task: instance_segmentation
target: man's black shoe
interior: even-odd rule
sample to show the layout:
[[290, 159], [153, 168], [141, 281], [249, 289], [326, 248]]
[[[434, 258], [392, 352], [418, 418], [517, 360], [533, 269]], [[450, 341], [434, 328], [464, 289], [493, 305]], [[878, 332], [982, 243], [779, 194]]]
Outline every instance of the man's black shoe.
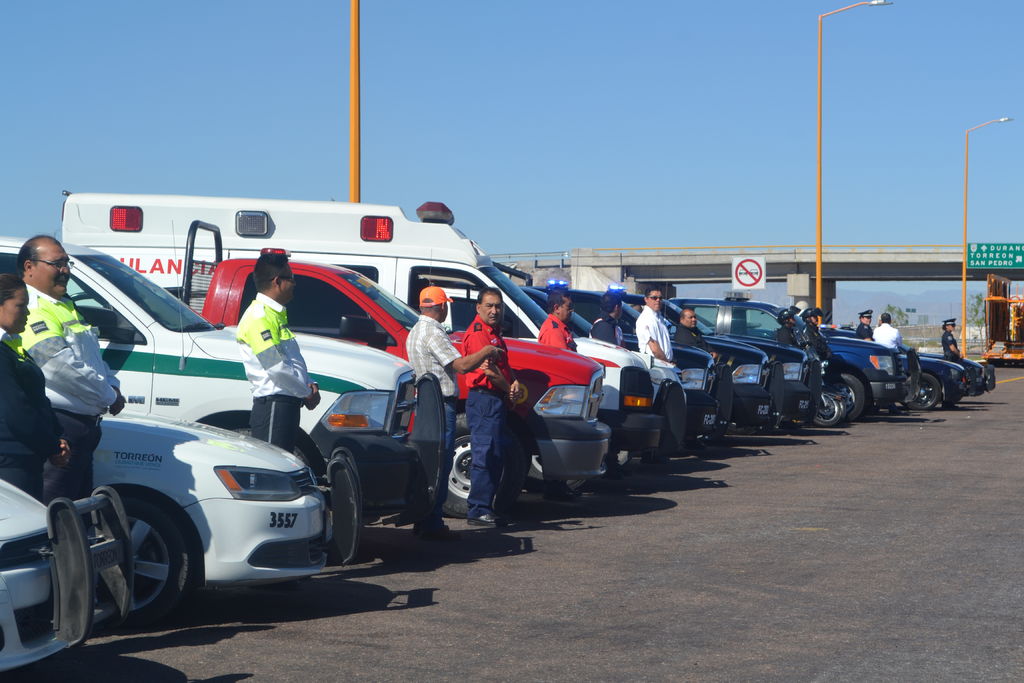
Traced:
[[510, 524], [509, 520], [502, 518], [490, 513], [488, 513], [475, 517], [467, 517], [466, 521], [468, 525], [472, 526], [487, 527], [502, 527], [507, 526]]

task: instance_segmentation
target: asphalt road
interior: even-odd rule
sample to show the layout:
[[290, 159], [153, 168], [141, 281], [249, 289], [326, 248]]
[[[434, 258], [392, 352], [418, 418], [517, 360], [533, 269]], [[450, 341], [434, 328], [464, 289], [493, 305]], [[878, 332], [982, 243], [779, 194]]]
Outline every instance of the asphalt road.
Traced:
[[289, 588], [199, 592], [170, 619], [151, 630], [94, 637], [86, 646], [60, 654], [8, 679], [19, 681], [208, 681], [461, 680], [958, 681], [1024, 681], [1024, 590], [1021, 583], [1024, 474], [1021, 441], [1024, 371], [1000, 369], [998, 390], [948, 411], [877, 417], [840, 430], [806, 429], [795, 435], [731, 437], [731, 448], [708, 449], [704, 458], [682, 458], [636, 469], [624, 482], [596, 481], [578, 504], [555, 504], [527, 494], [519, 505], [519, 523], [512, 531], [466, 530], [462, 542], [438, 545], [415, 540], [407, 529], [368, 529], [361, 561]]

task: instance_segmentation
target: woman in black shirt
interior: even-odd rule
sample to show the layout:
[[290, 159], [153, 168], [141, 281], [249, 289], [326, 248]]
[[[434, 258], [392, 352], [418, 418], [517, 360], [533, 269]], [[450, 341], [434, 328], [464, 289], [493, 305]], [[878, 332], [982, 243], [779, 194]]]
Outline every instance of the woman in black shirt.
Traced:
[[25, 284], [14, 274], [0, 274], [0, 394], [0, 478], [25, 491], [37, 499], [42, 500], [44, 459], [49, 458], [54, 465], [61, 466], [66, 465], [69, 455], [67, 442], [60, 438], [62, 431], [45, 393], [44, 377], [40, 369], [27, 355], [21, 345], [20, 333], [24, 330], [28, 314], [28, 298]]

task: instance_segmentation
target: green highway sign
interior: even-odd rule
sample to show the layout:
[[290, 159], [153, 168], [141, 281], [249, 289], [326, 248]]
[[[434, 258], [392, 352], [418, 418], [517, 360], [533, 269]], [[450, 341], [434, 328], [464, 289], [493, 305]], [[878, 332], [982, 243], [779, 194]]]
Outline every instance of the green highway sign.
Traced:
[[991, 269], [998, 268], [1024, 268], [1024, 244], [1018, 243], [970, 243], [968, 249], [967, 268]]

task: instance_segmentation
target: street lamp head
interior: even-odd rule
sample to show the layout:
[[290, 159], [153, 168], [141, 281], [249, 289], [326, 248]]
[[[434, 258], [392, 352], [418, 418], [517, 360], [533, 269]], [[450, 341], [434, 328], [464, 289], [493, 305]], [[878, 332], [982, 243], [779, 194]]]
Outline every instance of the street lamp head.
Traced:
[[869, 6], [878, 6], [891, 5], [895, 3], [887, 0], [871, 0], [868, 3]]
[[999, 119], [998, 118], [998, 122], [1006, 122], [1013, 121], [1013, 118], [1009, 117], [1003, 117]]

